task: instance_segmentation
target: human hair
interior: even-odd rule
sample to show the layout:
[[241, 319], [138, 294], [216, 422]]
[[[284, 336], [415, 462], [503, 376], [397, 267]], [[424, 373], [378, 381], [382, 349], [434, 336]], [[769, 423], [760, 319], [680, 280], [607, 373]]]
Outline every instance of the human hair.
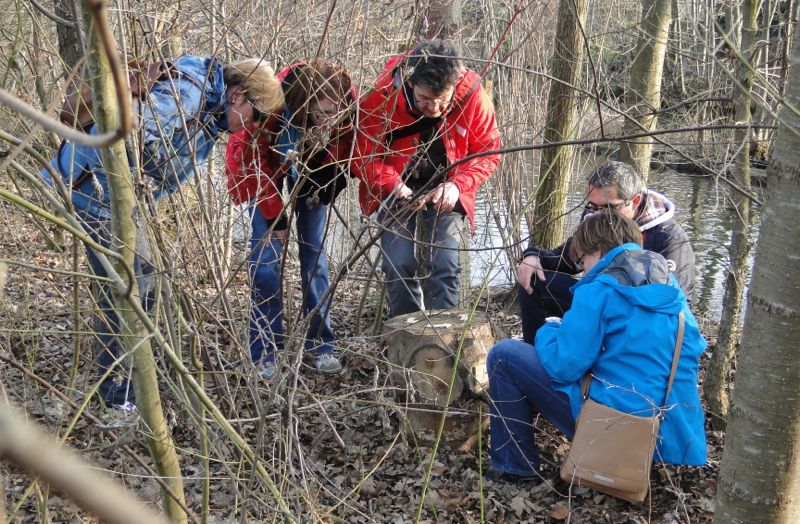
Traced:
[[321, 60], [313, 62], [300, 64], [291, 69], [282, 82], [283, 90], [286, 104], [290, 111], [292, 123], [298, 127], [304, 128], [308, 127], [308, 110], [311, 103], [316, 100], [327, 98], [343, 108], [355, 102], [352, 92], [352, 82], [350, 77], [342, 66], [326, 60]]
[[409, 73], [409, 80], [412, 85], [418, 85], [428, 88], [435, 94], [441, 93], [454, 86], [458, 80], [462, 63], [459, 57], [459, 52], [453, 43], [439, 39], [432, 39], [423, 41], [414, 46], [406, 58], [405, 64]]
[[597, 167], [587, 178], [587, 183], [598, 188], [608, 188], [613, 186], [617, 187], [617, 195], [621, 200], [630, 201], [635, 195], [645, 192], [645, 185], [638, 173], [632, 166], [626, 163], [617, 161], [607, 161]]
[[613, 249], [626, 243], [634, 243], [642, 245], [642, 234], [636, 222], [611, 209], [606, 209], [588, 215], [580, 224], [573, 235], [570, 248], [570, 255], [573, 260], [578, 260], [588, 253], [599, 250], [603, 256]]
[[273, 70], [263, 59], [255, 58], [250, 58], [223, 66], [223, 74], [225, 83], [228, 88], [240, 86], [243, 90], [247, 98], [260, 113], [267, 114], [282, 106], [284, 102], [283, 92]]

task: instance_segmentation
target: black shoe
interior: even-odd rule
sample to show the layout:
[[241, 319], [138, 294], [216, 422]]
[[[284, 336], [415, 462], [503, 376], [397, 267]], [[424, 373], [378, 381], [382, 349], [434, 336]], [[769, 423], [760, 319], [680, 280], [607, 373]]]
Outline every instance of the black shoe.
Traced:
[[528, 476], [522, 476], [489, 468], [484, 474], [484, 479], [492, 481], [519, 485], [522, 486], [534, 486], [540, 483], [541, 479], [538, 475]]

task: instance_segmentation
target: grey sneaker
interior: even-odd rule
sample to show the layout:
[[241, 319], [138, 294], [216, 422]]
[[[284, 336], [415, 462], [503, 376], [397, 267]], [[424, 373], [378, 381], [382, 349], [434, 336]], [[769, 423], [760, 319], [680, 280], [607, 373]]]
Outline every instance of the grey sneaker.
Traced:
[[330, 353], [324, 353], [316, 356], [315, 363], [315, 367], [318, 373], [330, 375], [340, 374], [343, 370], [343, 366], [337, 357]]
[[274, 361], [265, 361], [260, 364], [258, 368], [258, 372], [262, 379], [266, 381], [271, 381], [275, 376], [277, 372], [277, 367]]

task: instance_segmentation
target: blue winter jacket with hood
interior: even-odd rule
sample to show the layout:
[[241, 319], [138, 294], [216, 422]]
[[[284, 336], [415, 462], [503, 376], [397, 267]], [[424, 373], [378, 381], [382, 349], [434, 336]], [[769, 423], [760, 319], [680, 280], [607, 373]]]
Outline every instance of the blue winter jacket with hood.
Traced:
[[[151, 188], [155, 199], [159, 199], [174, 192], [204, 165], [220, 132], [227, 129], [225, 90], [222, 65], [213, 58], [186, 55], [174, 60], [172, 64], [177, 74], [156, 83], [148, 93], [147, 99], [140, 104], [139, 114], [142, 149], [141, 171]], [[99, 149], [65, 141], [51, 164], [53, 170], [61, 175], [68, 188], [72, 187], [72, 200], [76, 208], [84, 210], [100, 218], [111, 218], [108, 185], [103, 167]], [[42, 170], [41, 175], [53, 186], [52, 178], [47, 170]], [[88, 130], [92, 134], [98, 133], [95, 124]]]
[[[698, 392], [698, 364], [706, 345], [681, 289], [669, 272], [665, 259], [659, 254], [643, 250], [636, 244], [626, 244], [609, 251], [573, 288], [573, 304], [561, 322], [547, 322], [537, 333], [535, 346], [543, 366], [560, 390], [570, 397], [573, 416], [577, 418], [582, 402], [580, 391], [582, 378], [590, 370], [593, 374], [589, 395], [596, 401], [624, 412], [644, 416], [652, 416], [656, 406], [666, 406], [655, 453], [655, 461], [676, 464], [703, 465], [707, 457], [703, 413]], [[679, 364], [669, 399], [663, 403], [678, 329], [678, 315], [682, 310], [685, 316], [685, 332]]]

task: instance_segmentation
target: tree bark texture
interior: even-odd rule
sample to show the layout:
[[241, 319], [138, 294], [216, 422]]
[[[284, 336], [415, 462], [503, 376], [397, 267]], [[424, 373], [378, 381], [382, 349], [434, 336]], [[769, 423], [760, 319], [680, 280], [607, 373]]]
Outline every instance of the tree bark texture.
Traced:
[[[573, 139], [577, 132], [577, 121], [578, 93], [572, 86], [579, 84], [585, 47], [581, 28], [586, 22], [587, 0], [560, 0], [551, 71], [553, 78], [548, 96], [547, 115], [543, 136], [545, 144]], [[565, 209], [572, 171], [574, 146], [560, 146], [543, 149], [540, 171], [540, 184], [536, 194], [535, 219], [533, 233], [534, 245], [550, 247], [559, 244], [564, 237]]]
[[[143, 433], [146, 439], [156, 470], [165, 480], [170, 489], [181, 501], [185, 501], [182, 477], [177, 452], [165, 419], [160, 398], [155, 360], [147, 330], [133, 309], [126, 304], [140, 302], [139, 291], [135, 279], [125, 283], [117, 276], [111, 284], [115, 308], [120, 320], [119, 340], [127, 353], [132, 355], [133, 365], [132, 373], [138, 410], [147, 429]], [[122, 255], [123, 260], [114, 259], [114, 269], [118, 275], [129, 274], [123, 268], [123, 264], [133, 268], [137, 230], [134, 218], [136, 211], [134, 189], [123, 140], [119, 140], [101, 151], [103, 166], [107, 175], [112, 213], [112, 231], [115, 244], [110, 247]], [[88, 63], [92, 88], [96, 121], [101, 133], [119, 127], [120, 117], [107, 56], [99, 39], [98, 30], [92, 26], [91, 13], [87, 10], [84, 16], [86, 27], [90, 27], [88, 46], [90, 51]], [[187, 516], [183, 508], [165, 493], [162, 497], [165, 512], [172, 522], [187, 522]], [[109, 16], [104, 4], [99, 10], [102, 17]]]
[[422, 39], [430, 39], [434, 38], [445, 39], [452, 39], [462, 24], [463, 0], [419, 0], [417, 7], [421, 14], [417, 31], [418, 36]]
[[65, 64], [69, 69], [73, 68], [84, 55], [82, 36], [81, 31], [74, 8], [75, 6], [75, 0], [55, 0], [54, 5], [56, 15], [61, 18], [67, 20], [72, 21], [74, 25], [70, 26], [60, 23], [56, 23], [56, 28], [58, 40], [59, 54]]
[[392, 318], [385, 323], [383, 329], [387, 360], [394, 366], [389, 380], [405, 393], [398, 399], [403, 407], [404, 433], [412, 442], [425, 445], [433, 444], [442, 416], [446, 416], [441, 443], [453, 448], [468, 449], [476, 444], [478, 427], [483, 421], [477, 414], [477, 396], [483, 393], [488, 386], [488, 377], [486, 369], [486, 357], [495, 340], [489, 318], [482, 313], [456, 309], [412, 313]]
[[800, 107], [800, 50], [795, 42], [785, 102], [780, 114], [780, 123], [772, 161], [768, 169], [768, 182], [749, 295], [725, 445], [719, 477], [715, 523], [800, 523], [800, 462], [795, 451], [800, 443], [800, 361], [797, 357], [800, 334], [800, 273], [797, 262], [800, 251], [800, 236], [797, 232], [797, 218], [800, 214], [800, 167], [797, 160], [800, 149], [800, 117], [796, 108]]
[[[657, 112], [660, 108], [661, 100], [661, 87], [664, 61], [667, 45], [668, 31], [672, 15], [672, 0], [642, 0], [643, 9], [636, 55], [631, 65], [629, 86], [625, 96], [629, 114], [624, 127], [625, 134], [654, 130], [657, 124]], [[640, 140], [621, 143], [619, 159], [634, 166], [646, 182], [649, 175], [649, 165], [652, 152], [652, 139]]]
[[[739, 332], [746, 275], [746, 262], [751, 249], [750, 236], [750, 201], [742, 192], [732, 192], [733, 229], [729, 252], [730, 266], [726, 278], [720, 327], [716, 345], [711, 358], [704, 383], [704, 390], [712, 426], [716, 429], [724, 429], [729, 409], [728, 378]], [[741, 85], [735, 95], [736, 116], [734, 124], [748, 124], [752, 123], [751, 100], [754, 76], [752, 63], [757, 51], [757, 17], [762, 0], [745, 0], [742, 9], [742, 22], [741, 49], [744, 61], [737, 61], [737, 78]], [[735, 129], [733, 146], [737, 148], [733, 172], [736, 183], [748, 193], [751, 185], [750, 172], [750, 145], [751, 133], [749, 129]]]

